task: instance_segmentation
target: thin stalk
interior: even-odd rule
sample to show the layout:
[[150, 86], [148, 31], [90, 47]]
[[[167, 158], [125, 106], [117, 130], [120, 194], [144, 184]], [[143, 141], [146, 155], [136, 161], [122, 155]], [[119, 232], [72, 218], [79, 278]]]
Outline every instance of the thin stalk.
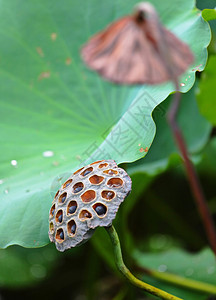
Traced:
[[209, 210], [205, 196], [202, 187], [195, 169], [192, 163], [189, 158], [186, 145], [181, 131], [176, 121], [176, 118], [180, 104], [181, 99], [181, 95], [179, 91], [178, 81], [176, 80], [174, 81], [177, 92], [175, 94], [167, 115], [167, 118], [174, 136], [176, 143], [183, 158], [183, 162], [186, 170], [187, 176], [194, 199], [205, 229], [209, 243], [216, 256], [216, 232], [213, 220]]
[[162, 281], [167, 282], [174, 285], [183, 287], [189, 289], [199, 292], [216, 295], [216, 286], [214, 285], [198, 281], [191, 279], [186, 278], [181, 276], [166, 272], [160, 272], [156, 270], [148, 269], [139, 267], [139, 270], [141, 270], [147, 274]]
[[115, 261], [118, 268], [123, 275], [134, 285], [144, 290], [149, 293], [158, 297], [162, 299], [171, 300], [181, 300], [183, 299], [177, 297], [157, 288], [150, 285], [140, 280], [133, 275], [125, 265], [123, 261], [120, 243], [117, 233], [113, 225], [104, 228], [107, 230], [107, 231], [111, 239], [113, 247], [115, 257]]

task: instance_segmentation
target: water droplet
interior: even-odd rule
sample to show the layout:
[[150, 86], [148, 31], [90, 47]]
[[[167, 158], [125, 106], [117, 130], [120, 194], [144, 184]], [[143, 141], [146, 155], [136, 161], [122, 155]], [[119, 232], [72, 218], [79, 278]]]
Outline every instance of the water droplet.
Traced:
[[180, 86], [185, 86], [185, 83], [180, 83]]
[[0, 179], [0, 184], [3, 184], [4, 180], [2, 179]]
[[43, 154], [44, 157], [52, 157], [54, 154], [54, 152], [49, 150], [48, 151], [44, 151]]
[[167, 270], [167, 266], [163, 264], [159, 266], [158, 269], [159, 272], [165, 272]]
[[15, 167], [17, 166], [17, 161], [15, 160], [11, 160], [11, 165]]

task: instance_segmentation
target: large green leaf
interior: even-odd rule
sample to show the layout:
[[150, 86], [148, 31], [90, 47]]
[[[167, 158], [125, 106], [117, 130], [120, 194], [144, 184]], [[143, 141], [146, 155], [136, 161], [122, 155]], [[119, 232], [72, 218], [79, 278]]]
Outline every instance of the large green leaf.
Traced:
[[[203, 158], [201, 163], [199, 166], [199, 171], [202, 173], [210, 175], [213, 181], [214, 182], [216, 175], [216, 137], [213, 137], [206, 147], [204, 152], [203, 154]], [[206, 177], [205, 174], [204, 176]]]
[[[165, 252], [155, 253], [142, 253], [136, 250], [134, 253], [134, 258], [138, 265], [144, 267], [159, 271], [160, 272], [167, 272], [184, 277], [213, 285], [214, 287], [216, 284], [216, 269], [215, 258], [213, 253], [210, 249], [206, 249], [197, 254], [188, 253], [182, 250], [173, 249]], [[207, 299], [208, 293], [204, 293], [180, 287], [166, 283], [155, 280], [149, 277], [145, 276], [144, 280], [153, 284], [156, 284], [158, 288], [161, 288], [183, 299], [198, 300], [203, 300]]]
[[[18, 244], [28, 247], [38, 247], [48, 243], [48, 212], [51, 201], [50, 187], [55, 177], [66, 172], [72, 172], [82, 163], [102, 158], [111, 158], [119, 162], [131, 162], [143, 157], [145, 152], [139, 152], [140, 146], [144, 149], [149, 148], [155, 135], [155, 125], [151, 117], [152, 110], [174, 90], [171, 83], [155, 86], [148, 86], [131, 88], [115, 86], [102, 81], [98, 75], [86, 69], [80, 59], [79, 50], [82, 44], [94, 33], [115, 19], [130, 12], [135, 4], [133, 0], [106, 1], [90, 0], [83, 5], [77, 0], [41, 0], [24, 2], [20, 0], [9, 1], [1, 0], [0, 5], [0, 120], [1, 139], [0, 166], [0, 178], [1, 188], [0, 209], [2, 213], [0, 221], [0, 246], [5, 247], [12, 244]], [[207, 56], [206, 48], [210, 40], [210, 30], [208, 24], [203, 20], [199, 11], [194, 8], [194, 0], [168, 0], [161, 2], [153, 0], [164, 24], [183, 40], [189, 44], [195, 55], [195, 62], [180, 80], [184, 93], [194, 84], [196, 70], [203, 70]]]
[[[171, 130], [164, 115], [167, 110], [172, 99], [172, 95], [170, 95], [168, 99], [159, 105], [154, 112], [153, 116], [157, 126], [157, 130], [154, 142], [147, 156], [139, 161], [135, 162], [129, 166], [128, 170], [130, 174], [137, 172], [141, 172], [153, 175], [157, 174], [165, 170], [170, 163], [178, 161], [179, 162], [181, 158], [178, 154], [178, 151], [173, 138]], [[196, 101], [195, 94], [197, 87], [192, 88], [187, 94], [183, 94], [182, 96], [180, 108], [178, 114], [178, 122], [186, 142], [189, 153], [196, 159], [199, 153], [208, 141], [211, 130], [211, 125], [199, 112]]]
[[207, 21], [215, 20], [216, 18], [216, 9], [204, 9], [202, 12], [202, 14], [203, 18]]
[[36, 283], [41, 280], [45, 279], [50, 271], [54, 268], [57, 259], [59, 255], [56, 250], [54, 246], [49, 245], [49, 246], [43, 248], [37, 249], [25, 249], [18, 246], [13, 246], [6, 249], [0, 249], [0, 287], [18, 287]]
[[216, 55], [210, 57], [205, 72], [204, 72], [199, 84], [199, 90], [197, 94], [197, 100], [199, 107], [200, 111], [204, 117], [205, 116], [213, 125], [216, 125], [216, 103], [215, 98], [216, 88], [215, 84], [216, 80], [216, 71], [215, 73], [216, 65]]

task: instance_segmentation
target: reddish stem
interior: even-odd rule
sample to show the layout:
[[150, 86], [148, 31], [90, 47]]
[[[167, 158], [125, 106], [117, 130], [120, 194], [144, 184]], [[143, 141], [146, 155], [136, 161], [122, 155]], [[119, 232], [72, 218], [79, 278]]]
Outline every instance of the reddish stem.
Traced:
[[[195, 202], [203, 223], [208, 239], [212, 249], [216, 256], [216, 232], [213, 220], [209, 210], [205, 196], [200, 182], [195, 169], [192, 163], [189, 158], [186, 145], [183, 136], [179, 127], [176, 121], [176, 118], [181, 99], [181, 95], [180, 92], [176, 92], [174, 98], [167, 115], [167, 118], [171, 128], [177, 145], [183, 157], [183, 161], [186, 171], [191, 190], [193, 194]], [[177, 79], [174, 82], [177, 91], [179, 90], [178, 83]]]

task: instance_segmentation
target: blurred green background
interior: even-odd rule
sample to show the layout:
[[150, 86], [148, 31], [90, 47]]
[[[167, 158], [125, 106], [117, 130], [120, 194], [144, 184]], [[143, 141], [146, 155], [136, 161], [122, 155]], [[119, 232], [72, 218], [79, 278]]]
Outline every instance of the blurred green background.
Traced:
[[[0, 45], [0, 202], [0, 243], [2, 248], [9, 247], [0, 251], [0, 300], [15, 299], [71, 299], [75, 300], [96, 299], [104, 300], [115, 299], [150, 299], [154, 298], [128, 284], [116, 269], [109, 237], [103, 228], [99, 228], [86, 244], [59, 254], [53, 244], [48, 244], [48, 213], [52, 198], [61, 182], [80, 164], [109, 155], [124, 167], [131, 176], [133, 184], [133, 191], [121, 206], [114, 223], [120, 238], [125, 262], [134, 273], [140, 273], [140, 267], [148, 267], [162, 272], [166, 271], [216, 285], [216, 267], [214, 255], [209, 247], [203, 227], [190, 191], [183, 167], [165, 118], [172, 96], [168, 96], [173, 90], [171, 83], [158, 87], [145, 87], [149, 107], [142, 104], [146, 121], [142, 136], [137, 134], [143, 127], [136, 123], [131, 130], [123, 122], [129, 108], [140, 92], [139, 88], [117, 87], [105, 82], [85, 68], [79, 58], [79, 49], [92, 33], [96, 32], [113, 20], [131, 11], [135, 1], [119, 1], [115, 3], [94, 1], [81, 2], [77, 1], [36, 1], [1, 0], [0, 5], [1, 14]], [[190, 45], [194, 52], [197, 64], [204, 63], [199, 67], [202, 71], [205, 66], [207, 45], [209, 54], [207, 66], [203, 72], [197, 72], [194, 85], [194, 72], [189, 72], [180, 80], [189, 79], [182, 88], [182, 103], [178, 118], [192, 159], [196, 166], [213, 216], [216, 222], [216, 194], [215, 190], [216, 174], [216, 92], [216, 20], [210, 21], [212, 37], [209, 47], [210, 33], [208, 26], [193, 7], [193, 1], [168, 0], [160, 3], [152, 1], [158, 9], [162, 22]], [[199, 293], [164, 283], [141, 274], [146, 281], [173, 294], [188, 300], [216, 299], [210, 295]], [[123, 141], [118, 139], [115, 148], [109, 147], [105, 140], [112, 143], [112, 129], [121, 124]], [[196, 5], [200, 9], [215, 8], [216, 2], [199, 0]], [[146, 155], [139, 151], [139, 140], [143, 147], [151, 147]], [[129, 136], [132, 142], [123, 139]]]

